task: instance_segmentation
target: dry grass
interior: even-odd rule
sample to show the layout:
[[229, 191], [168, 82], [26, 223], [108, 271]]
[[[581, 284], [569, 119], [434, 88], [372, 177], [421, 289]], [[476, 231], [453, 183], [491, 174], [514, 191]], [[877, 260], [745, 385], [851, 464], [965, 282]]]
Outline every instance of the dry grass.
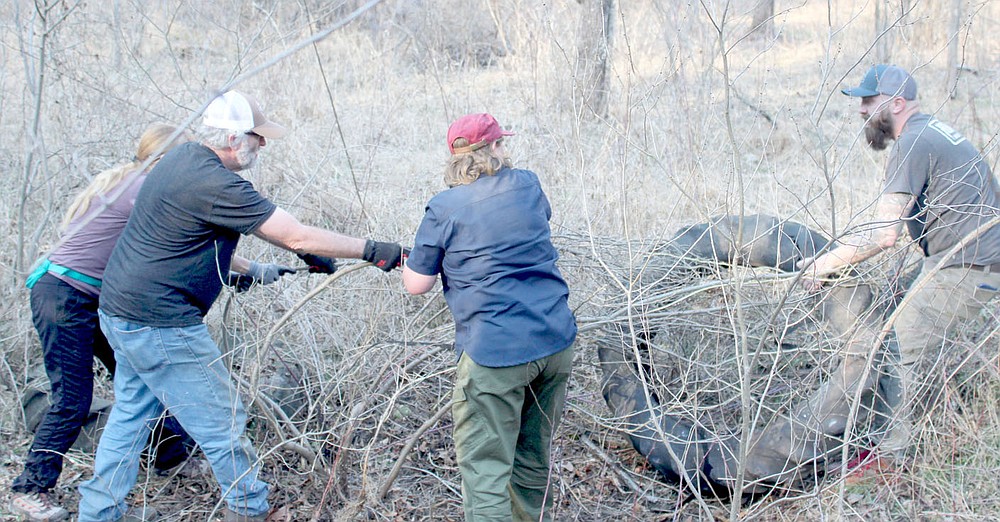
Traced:
[[[290, 137], [270, 142], [252, 179], [259, 189], [302, 220], [348, 233], [408, 242], [429, 197], [443, 188], [444, 132], [451, 119], [465, 112], [489, 110], [518, 133], [510, 146], [517, 164], [539, 172], [554, 208], [553, 227], [581, 324], [598, 323], [619, 290], [607, 284], [606, 266], [626, 266], [639, 252], [610, 254], [590, 247], [590, 240], [639, 243], [718, 214], [764, 212], [794, 219], [834, 236], [867, 221], [884, 159], [859, 143], [855, 102], [837, 92], [873, 63], [874, 5], [869, 2], [778, 2], [775, 39], [745, 38], [752, 1], [684, 3], [619, 0], [608, 115], [593, 116], [578, 84], [578, 3], [489, 0], [476, 10], [454, 0], [384, 2], [346, 27], [248, 79], [238, 87], [257, 95], [273, 118], [291, 127]], [[304, 1], [295, 3], [234, 1], [225, 3], [51, 2], [50, 21], [76, 5], [43, 41], [33, 2], [0, 4], [0, 134], [0, 212], [3, 216], [0, 323], [5, 355], [0, 364], [0, 437], [0, 490], [18, 473], [29, 442], [16, 403], [39, 351], [22, 282], [27, 263], [59, 238], [55, 226], [70, 196], [98, 170], [127, 159], [141, 129], [153, 121], [182, 122], [219, 87], [348, 14], [357, 4]], [[347, 274], [306, 304], [264, 344], [279, 318], [322, 280], [303, 274], [249, 294], [222, 297], [207, 319], [255, 401], [252, 434], [280, 503], [288, 503], [296, 520], [366, 519], [381, 520], [459, 519], [461, 511], [448, 414], [419, 438], [385, 500], [377, 498], [406, 442], [448, 399], [453, 361], [450, 318], [440, 295], [406, 298], [397, 276], [364, 270]], [[964, 336], [961, 346], [982, 356], [952, 379], [949, 394], [922, 431], [920, 466], [893, 483], [853, 485], [830, 479], [808, 490], [745, 504], [736, 517], [763, 520], [864, 519], [986, 519], [1000, 516], [995, 476], [1000, 468], [995, 316]], [[558, 520], [730, 519], [729, 504], [689, 502], [675, 486], [660, 482], [615, 431], [599, 393], [594, 328], [582, 333], [565, 421], [555, 452]], [[994, 2], [962, 2], [969, 21], [957, 36], [965, 66], [953, 99], [946, 90], [946, 3], [923, 1], [898, 23], [892, 61], [916, 71], [923, 107], [962, 130], [997, 163], [999, 5]], [[183, 520], [204, 518], [219, 500], [210, 482], [177, 483], [147, 478], [138, 492]], [[679, 316], [692, 325], [675, 339], [708, 338], [713, 351], [732, 343], [723, 330], [755, 322], [722, 308], [711, 315]], [[752, 274], [721, 274], [763, 317], [788, 284]], [[90, 474], [92, 455], [72, 453], [59, 490], [72, 506], [76, 485]], [[837, 342], [813, 332], [826, 348], [802, 352], [814, 379], [833, 358]], [[277, 430], [266, 420], [263, 396], [291, 401], [290, 423]], [[291, 262], [291, 256], [250, 238], [240, 249], [248, 257]], [[38, 123], [43, 141], [30, 140], [39, 71], [44, 73]], [[794, 395], [777, 397], [768, 407], [779, 411], [799, 399]], [[889, 272], [891, 261], [870, 266], [874, 278]], [[732, 371], [720, 355], [718, 372]], [[98, 392], [110, 397], [108, 382]]]

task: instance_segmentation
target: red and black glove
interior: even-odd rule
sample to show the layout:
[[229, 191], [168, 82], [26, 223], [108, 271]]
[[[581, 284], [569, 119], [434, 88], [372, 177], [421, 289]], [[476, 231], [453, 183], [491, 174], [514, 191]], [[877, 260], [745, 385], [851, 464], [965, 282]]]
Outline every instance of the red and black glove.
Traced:
[[308, 254], [297, 254], [299, 258], [309, 266], [309, 273], [331, 274], [335, 272], [337, 268], [337, 263], [335, 258], [315, 255], [306, 253]]
[[409, 252], [407, 249], [404, 254], [404, 249], [398, 243], [380, 242], [368, 240], [365, 245], [362, 256], [362, 259], [371, 263], [378, 268], [386, 272], [392, 271], [394, 269], [401, 266], [405, 257]]

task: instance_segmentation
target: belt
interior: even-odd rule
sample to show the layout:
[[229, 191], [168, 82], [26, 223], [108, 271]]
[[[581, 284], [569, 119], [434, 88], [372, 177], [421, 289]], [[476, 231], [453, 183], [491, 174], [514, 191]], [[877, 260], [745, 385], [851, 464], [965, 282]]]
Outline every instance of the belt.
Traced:
[[989, 274], [992, 273], [1000, 273], [1000, 263], [996, 263], [989, 265], [978, 265], [974, 264], [970, 265], [965, 265], [967, 269], [982, 272]]
[[74, 270], [51, 262], [46, 258], [40, 263], [26, 280], [26, 287], [31, 289], [38, 280], [46, 273], [50, 272], [59, 275], [63, 275], [98, 288], [102, 286], [102, 281]]

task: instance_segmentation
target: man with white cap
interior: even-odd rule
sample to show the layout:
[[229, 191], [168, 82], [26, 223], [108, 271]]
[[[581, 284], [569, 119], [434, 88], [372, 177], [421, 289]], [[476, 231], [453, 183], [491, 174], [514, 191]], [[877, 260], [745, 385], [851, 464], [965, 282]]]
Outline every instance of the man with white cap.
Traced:
[[[903, 460], [910, 445], [912, 426], [911, 413], [914, 400], [922, 395], [923, 375], [919, 363], [938, 361], [949, 334], [964, 320], [974, 318], [1000, 288], [1000, 227], [985, 227], [1000, 211], [1000, 187], [983, 155], [960, 133], [932, 116], [919, 112], [916, 83], [909, 73], [897, 66], [880, 64], [871, 67], [858, 87], [842, 89], [845, 95], [861, 98], [860, 115], [865, 121], [866, 140], [875, 151], [887, 148], [889, 140], [895, 140], [884, 171], [883, 190], [875, 204], [876, 220], [865, 237], [842, 241], [837, 248], [816, 258], [803, 279], [806, 288], [815, 289], [821, 285], [819, 278], [839, 271], [901, 244], [904, 228], [916, 246], [924, 256], [921, 270], [896, 318], [894, 326], [899, 348], [898, 374], [901, 388], [898, 407], [880, 448], [884, 456]], [[954, 253], [949, 252], [965, 240], [966, 244]]]
[[284, 271], [277, 265], [258, 265], [232, 255], [241, 235], [253, 235], [298, 254], [316, 271], [333, 272], [337, 257], [366, 259], [387, 273], [401, 264], [402, 250], [399, 244], [360, 239], [304, 225], [258, 193], [238, 172], [252, 166], [267, 140], [284, 136], [287, 129], [266, 119], [253, 97], [232, 90], [215, 99], [205, 111], [199, 141], [179, 146], [164, 156], [148, 176], [137, 197], [133, 213], [107, 264], [99, 311], [101, 326], [115, 352], [118, 368], [114, 380], [116, 401], [96, 452], [94, 477], [81, 485], [79, 521], [154, 520], [155, 515], [127, 507], [126, 498], [137, 478], [140, 451], [152, 420], [167, 407], [206, 454], [226, 502], [225, 521], [265, 521], [269, 512], [268, 485], [259, 479], [259, 461], [245, 433], [247, 415], [218, 349], [202, 320], [231, 272], [248, 273], [265, 284], [277, 280]]

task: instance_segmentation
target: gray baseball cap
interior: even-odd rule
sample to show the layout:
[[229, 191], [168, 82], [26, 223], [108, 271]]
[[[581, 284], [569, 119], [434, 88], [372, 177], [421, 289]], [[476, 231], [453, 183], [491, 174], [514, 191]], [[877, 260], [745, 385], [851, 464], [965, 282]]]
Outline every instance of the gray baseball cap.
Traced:
[[880, 94], [902, 97], [907, 100], [915, 100], [917, 95], [917, 84], [907, 71], [895, 65], [878, 64], [871, 67], [858, 87], [842, 89], [843, 94], [856, 97], [874, 96]]

